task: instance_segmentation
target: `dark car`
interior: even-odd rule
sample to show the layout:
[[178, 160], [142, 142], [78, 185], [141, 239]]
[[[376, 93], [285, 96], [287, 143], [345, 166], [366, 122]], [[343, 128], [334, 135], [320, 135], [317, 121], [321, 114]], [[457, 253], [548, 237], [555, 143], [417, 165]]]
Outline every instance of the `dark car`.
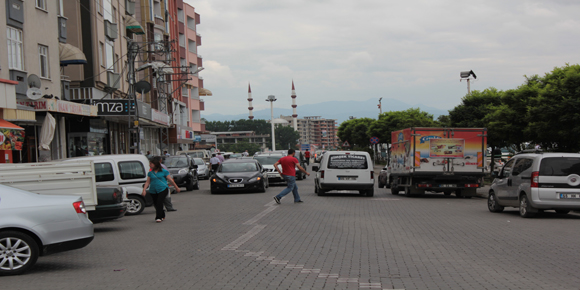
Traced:
[[262, 167], [258, 161], [251, 159], [231, 159], [225, 161], [218, 167], [217, 171], [211, 178], [211, 193], [214, 194], [222, 192], [229, 192], [252, 191], [265, 192], [268, 185], [268, 179], [266, 175], [266, 170]]
[[98, 205], [96, 206], [94, 211], [88, 211], [88, 216], [90, 220], [94, 223], [106, 221], [120, 218], [124, 216], [127, 211], [127, 205], [123, 201], [123, 189], [118, 186], [96, 186], [97, 194]]
[[180, 187], [186, 187], [187, 191], [195, 190], [199, 189], [199, 182], [197, 170], [197, 165], [195, 165], [191, 157], [187, 155], [176, 155], [174, 156], [166, 156], [163, 161], [163, 164], [167, 167], [169, 172], [172, 176], [176, 184]]

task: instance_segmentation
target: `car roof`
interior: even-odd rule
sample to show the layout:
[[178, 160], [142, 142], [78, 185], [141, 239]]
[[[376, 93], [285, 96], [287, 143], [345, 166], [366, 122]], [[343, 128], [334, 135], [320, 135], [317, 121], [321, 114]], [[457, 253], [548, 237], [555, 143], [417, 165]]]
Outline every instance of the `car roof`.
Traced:
[[85, 156], [75, 157], [65, 158], [67, 159], [55, 160], [56, 161], [61, 161], [82, 160], [111, 160], [113, 159], [119, 161], [142, 159], [148, 160], [146, 156], [139, 154], [107, 154], [107, 155]]

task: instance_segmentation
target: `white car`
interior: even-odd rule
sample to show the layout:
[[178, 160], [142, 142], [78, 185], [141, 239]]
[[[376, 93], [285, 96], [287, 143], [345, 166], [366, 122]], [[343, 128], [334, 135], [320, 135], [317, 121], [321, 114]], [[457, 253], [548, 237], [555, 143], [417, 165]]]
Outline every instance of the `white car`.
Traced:
[[93, 224], [88, 218], [82, 198], [78, 196], [50, 195], [41, 195], [3, 185], [0, 185], [0, 275], [17, 275], [29, 270], [36, 262], [39, 256], [81, 248], [89, 244], [94, 239]]
[[285, 156], [278, 153], [263, 153], [256, 156], [255, 154], [253, 158], [257, 160], [267, 172], [268, 181], [271, 182], [286, 182], [275, 169], [274, 164], [281, 158]]
[[316, 171], [315, 184], [315, 192], [320, 196], [332, 190], [358, 190], [361, 195], [365, 195], [370, 197], [374, 195], [374, 168], [372, 160], [369, 153], [361, 151], [328, 151], [324, 153], [319, 164], [313, 164], [312, 169]]

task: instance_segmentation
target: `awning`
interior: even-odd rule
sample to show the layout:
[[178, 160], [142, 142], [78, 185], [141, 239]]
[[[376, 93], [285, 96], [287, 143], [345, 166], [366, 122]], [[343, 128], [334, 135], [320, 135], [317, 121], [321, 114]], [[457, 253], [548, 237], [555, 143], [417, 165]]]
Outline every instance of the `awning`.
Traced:
[[78, 48], [70, 44], [63, 43], [59, 43], [59, 47], [60, 65], [62, 66], [66, 66], [70, 64], [87, 64], [86, 58], [83, 52]]
[[126, 15], [125, 26], [126, 24], [126, 29], [131, 31], [136, 34], [141, 35], [145, 34], [145, 33], [142, 27], [138, 21], [133, 17], [129, 15]]
[[202, 96], [212, 96], [212, 92], [209, 90], [205, 88], [200, 88], [199, 91], [199, 95]]
[[22, 150], [22, 146], [24, 139], [25, 134], [23, 128], [4, 120], [5, 119], [0, 119], [0, 150]]

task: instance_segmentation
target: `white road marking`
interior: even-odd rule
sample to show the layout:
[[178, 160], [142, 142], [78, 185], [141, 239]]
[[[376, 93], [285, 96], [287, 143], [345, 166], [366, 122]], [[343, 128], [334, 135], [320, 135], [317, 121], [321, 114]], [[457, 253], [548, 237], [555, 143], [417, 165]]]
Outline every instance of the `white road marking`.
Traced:
[[266, 227], [265, 225], [255, 225], [252, 229], [229, 244], [225, 246], [222, 250], [236, 250], [242, 245], [250, 239], [256, 235]]

